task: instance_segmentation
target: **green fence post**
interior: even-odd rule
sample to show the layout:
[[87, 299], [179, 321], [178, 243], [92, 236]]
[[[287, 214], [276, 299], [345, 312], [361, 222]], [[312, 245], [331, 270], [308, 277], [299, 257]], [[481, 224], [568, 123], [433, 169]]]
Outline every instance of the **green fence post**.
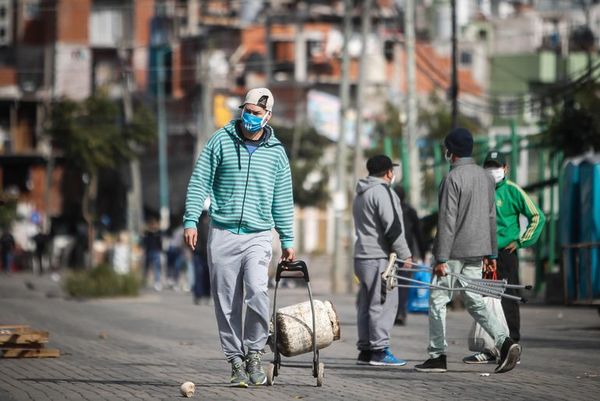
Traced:
[[433, 147], [434, 157], [434, 175], [435, 185], [438, 189], [441, 182], [443, 177], [442, 170], [442, 157], [441, 146], [438, 145], [438, 143], [435, 143]]
[[392, 139], [389, 137], [384, 137], [383, 140], [383, 144], [384, 154], [393, 159]]
[[[548, 250], [549, 266], [552, 272], [554, 272], [556, 257], [556, 245], [557, 217], [555, 210], [556, 184], [553, 184], [550, 188], [550, 200], [549, 233], [549, 252]], [[550, 166], [551, 170], [551, 179], [556, 178], [559, 173], [557, 165], [560, 161], [560, 154], [552, 153], [552, 157]]]
[[[543, 271], [543, 253], [548, 254], [549, 249], [548, 238], [548, 233], [545, 229], [540, 238], [536, 247], [535, 258], [535, 283], [534, 290], [537, 295], [540, 291], [544, 282]], [[538, 165], [538, 182], [542, 182], [545, 180], [546, 156], [546, 152], [542, 150], [539, 152]], [[543, 214], [544, 212], [544, 190], [542, 187], [538, 193], [538, 204]], [[550, 212], [547, 216], [551, 216]], [[543, 244], [547, 245], [544, 248]]]
[[405, 140], [404, 138], [401, 138], [400, 143], [401, 167], [402, 165], [402, 182], [405, 193], [409, 193], [411, 186], [409, 170], [409, 158]]
[[517, 131], [516, 122], [513, 118], [510, 123], [511, 133], [510, 139], [511, 143], [511, 160], [510, 179], [515, 182], [517, 177], [516, 172], [518, 168], [519, 145], [519, 141]]

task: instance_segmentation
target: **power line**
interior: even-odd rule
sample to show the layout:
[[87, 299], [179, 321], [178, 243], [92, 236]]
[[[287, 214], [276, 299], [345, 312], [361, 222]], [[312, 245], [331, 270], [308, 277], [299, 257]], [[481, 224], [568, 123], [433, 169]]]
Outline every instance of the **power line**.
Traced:
[[[562, 99], [566, 95], [570, 95], [578, 90], [582, 86], [595, 79], [592, 75], [586, 76], [584, 71], [574, 73], [574, 75], [582, 75], [577, 79], [559, 87], [549, 88], [541, 94], [532, 94], [529, 99], [517, 98], [509, 99], [490, 96], [474, 96], [482, 99], [482, 104], [474, 104], [464, 100], [460, 100], [461, 105], [465, 105], [475, 110], [487, 112], [498, 109], [497, 103], [502, 103], [511, 102], [506, 106], [501, 106], [500, 110], [493, 115], [500, 115], [504, 114], [511, 115], [528, 109], [531, 111], [539, 105], [543, 105], [546, 100]], [[442, 84], [436, 79], [425, 69], [420, 65], [419, 69], [435, 86], [447, 92], [448, 87]], [[439, 70], [430, 63], [426, 57], [420, 55], [418, 62], [427, 64], [428, 68], [438, 75], [438, 78], [446, 79]], [[592, 70], [593, 73], [600, 68], [600, 62]], [[502, 113], [501, 109], [508, 109], [506, 113]], [[515, 108], [515, 112], [511, 111]]]

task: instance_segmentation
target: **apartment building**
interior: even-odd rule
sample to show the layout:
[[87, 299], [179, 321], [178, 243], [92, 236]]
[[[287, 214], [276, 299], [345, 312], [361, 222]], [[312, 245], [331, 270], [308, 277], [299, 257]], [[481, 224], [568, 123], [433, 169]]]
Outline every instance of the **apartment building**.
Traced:
[[[18, 191], [20, 201], [30, 204], [34, 210], [44, 215], [59, 216], [65, 208], [64, 176], [70, 174], [63, 169], [59, 150], [53, 149], [44, 135], [44, 124], [52, 102], [64, 97], [76, 100], [86, 99], [96, 89], [103, 88], [113, 97], [121, 97], [123, 72], [132, 72], [129, 85], [132, 92], [145, 90], [148, 84], [148, 47], [150, 40], [150, 23], [154, 13], [154, 0], [0, 0], [0, 191]], [[57, 162], [49, 165], [51, 159]]]

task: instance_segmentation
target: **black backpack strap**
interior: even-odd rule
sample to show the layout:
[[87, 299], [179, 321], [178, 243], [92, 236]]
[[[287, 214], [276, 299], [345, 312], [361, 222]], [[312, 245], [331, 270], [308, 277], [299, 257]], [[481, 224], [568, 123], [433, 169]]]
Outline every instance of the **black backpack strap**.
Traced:
[[384, 232], [385, 239], [391, 250], [395, 241], [402, 235], [403, 231], [401, 222], [394, 203], [393, 195], [389, 186], [390, 185], [382, 184], [385, 187], [390, 199], [391, 206], [394, 214], [392, 225]]

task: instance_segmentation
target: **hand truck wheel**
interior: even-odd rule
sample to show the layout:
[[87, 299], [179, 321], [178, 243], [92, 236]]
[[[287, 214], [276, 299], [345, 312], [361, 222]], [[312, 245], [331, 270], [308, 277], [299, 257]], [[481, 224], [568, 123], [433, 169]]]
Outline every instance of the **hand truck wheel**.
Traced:
[[318, 364], [317, 375], [317, 387], [321, 387], [323, 385], [324, 373], [324, 363], [320, 363]]
[[275, 364], [273, 363], [269, 363], [269, 364], [266, 368], [266, 372], [265, 370], [267, 380], [266, 384], [271, 387], [274, 383], [275, 375]]

